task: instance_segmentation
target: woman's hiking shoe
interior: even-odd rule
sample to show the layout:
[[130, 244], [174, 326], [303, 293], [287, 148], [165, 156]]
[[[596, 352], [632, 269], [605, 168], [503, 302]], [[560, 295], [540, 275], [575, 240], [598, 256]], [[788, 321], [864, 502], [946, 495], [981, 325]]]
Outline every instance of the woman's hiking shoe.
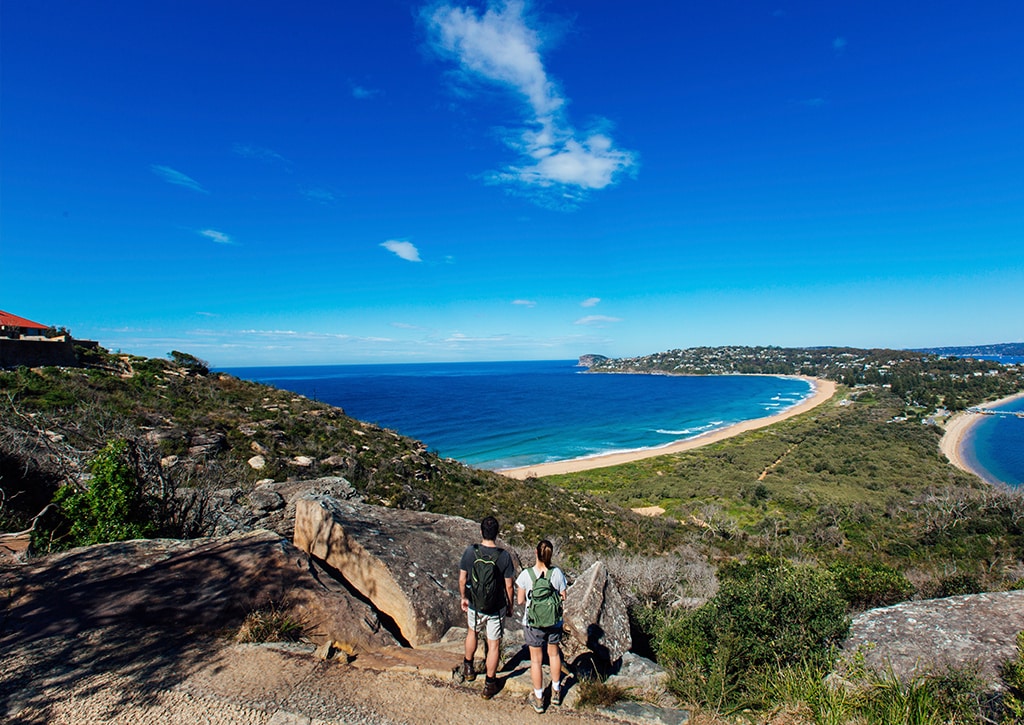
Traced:
[[562, 702], [562, 696], [564, 688], [554, 689], [552, 686], [551, 692], [551, 696], [550, 701], [551, 705], [556, 706], [561, 706]]
[[538, 697], [532, 691], [529, 695], [529, 704], [532, 706], [536, 713], [540, 714], [544, 712], [545, 708], [542, 700], [537, 698]]
[[464, 681], [470, 682], [476, 680], [476, 673], [472, 662], [464, 660], [463, 665], [463, 677]]
[[485, 682], [482, 695], [483, 699], [490, 699], [499, 691], [499, 684], [497, 679], [485, 678]]

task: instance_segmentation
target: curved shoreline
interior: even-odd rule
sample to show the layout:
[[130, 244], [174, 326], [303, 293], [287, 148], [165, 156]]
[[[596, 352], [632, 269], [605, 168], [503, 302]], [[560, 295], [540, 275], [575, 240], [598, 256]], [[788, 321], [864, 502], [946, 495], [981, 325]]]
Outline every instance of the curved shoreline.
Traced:
[[591, 470], [694, 449], [730, 438], [745, 432], [761, 428], [806, 412], [831, 399], [834, 395], [838, 386], [834, 381], [818, 378], [782, 375], [777, 377], [799, 378], [812, 384], [813, 393], [803, 401], [777, 414], [745, 421], [690, 438], [674, 442], [663, 446], [627, 451], [506, 469], [497, 472], [508, 477], [521, 480], [528, 478]]
[[[946, 422], [945, 431], [939, 443], [940, 450], [945, 454], [951, 465], [976, 476], [989, 483], [994, 482], [987, 471], [978, 470], [970, 465], [962, 451], [966, 438], [971, 431], [983, 418], [985, 414], [967, 411], [962, 411], [954, 415]], [[986, 407], [995, 407], [1024, 398], [1024, 391], [993, 401], [982, 404]]]

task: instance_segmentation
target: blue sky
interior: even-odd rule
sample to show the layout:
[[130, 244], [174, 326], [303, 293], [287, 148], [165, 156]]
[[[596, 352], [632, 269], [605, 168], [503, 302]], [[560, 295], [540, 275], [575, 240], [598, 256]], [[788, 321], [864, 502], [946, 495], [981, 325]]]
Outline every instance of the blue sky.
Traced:
[[628, 356], [699, 345], [748, 344], [914, 347], [1024, 341], [1024, 5], [1017, 2], [595, 2], [420, 3], [395, 0], [282, 3], [175, 0], [144, 2], [12, 0], [0, 6], [0, 308], [127, 352], [156, 356], [183, 349], [217, 366], [470, 360], [567, 359], [586, 353]]

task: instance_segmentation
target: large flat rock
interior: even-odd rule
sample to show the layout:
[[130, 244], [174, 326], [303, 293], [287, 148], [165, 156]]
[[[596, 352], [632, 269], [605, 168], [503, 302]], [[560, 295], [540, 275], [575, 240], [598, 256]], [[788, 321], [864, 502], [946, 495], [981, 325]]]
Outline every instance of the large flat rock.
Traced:
[[997, 678], [999, 666], [1016, 655], [1015, 639], [1017, 632], [1024, 630], [1024, 589], [1007, 592], [975, 594], [920, 601], [905, 602], [893, 606], [866, 611], [854, 618], [848, 638], [842, 647], [849, 653], [861, 650], [869, 667], [881, 671], [891, 666], [897, 677], [906, 678], [925, 672], [950, 666], [979, 665], [983, 676], [993, 681]]
[[311, 567], [309, 557], [278, 535], [264, 530], [246, 534], [191, 540], [137, 540], [85, 547], [39, 559], [27, 565], [0, 569], [0, 586], [11, 592], [5, 628], [0, 633], [0, 644], [12, 637], [27, 639], [73, 634], [103, 627], [146, 625], [216, 631], [238, 626], [247, 614], [271, 603], [290, 611], [305, 624], [313, 640], [331, 639], [344, 649], [354, 652], [376, 649], [396, 643], [369, 606]]

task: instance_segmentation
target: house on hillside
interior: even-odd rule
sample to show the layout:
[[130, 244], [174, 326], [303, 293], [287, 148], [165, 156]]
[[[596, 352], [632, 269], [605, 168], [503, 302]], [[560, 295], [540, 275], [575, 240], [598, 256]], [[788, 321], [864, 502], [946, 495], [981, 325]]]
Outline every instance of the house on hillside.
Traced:
[[45, 332], [49, 329], [47, 325], [43, 325], [21, 317], [0, 310], [0, 337], [19, 339], [23, 337], [45, 337]]
[[69, 333], [49, 338], [46, 334], [50, 327], [0, 310], [0, 368], [51, 366], [72, 367], [80, 365], [74, 348], [97, 349], [99, 344], [94, 341], [86, 340], [73, 340]]

